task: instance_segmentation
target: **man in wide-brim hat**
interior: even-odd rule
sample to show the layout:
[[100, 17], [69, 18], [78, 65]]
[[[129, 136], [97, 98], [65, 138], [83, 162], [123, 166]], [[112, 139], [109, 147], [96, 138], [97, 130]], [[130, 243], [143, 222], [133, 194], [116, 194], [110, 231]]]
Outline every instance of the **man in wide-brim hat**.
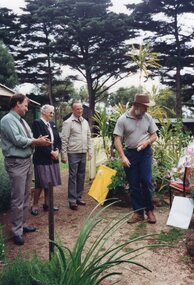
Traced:
[[[156, 223], [156, 218], [154, 212], [154, 207], [152, 199], [152, 150], [151, 145], [157, 138], [157, 131], [158, 129], [152, 117], [147, 112], [148, 107], [154, 106], [155, 102], [150, 100], [148, 94], [136, 94], [131, 108], [118, 119], [114, 130], [115, 142], [115, 146], [118, 152], [126, 173], [132, 200], [132, 206], [134, 211], [135, 211], [128, 223], [135, 223], [144, 220], [144, 213], [147, 215], [147, 222], [152, 224]], [[122, 145], [123, 139], [125, 143], [125, 149]]]

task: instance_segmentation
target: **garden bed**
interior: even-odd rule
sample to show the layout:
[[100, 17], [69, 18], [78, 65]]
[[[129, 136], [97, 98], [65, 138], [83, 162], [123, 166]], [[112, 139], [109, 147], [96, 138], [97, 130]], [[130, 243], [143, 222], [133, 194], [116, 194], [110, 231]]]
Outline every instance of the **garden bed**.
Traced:
[[[152, 273], [136, 267], [135, 265], [129, 267], [125, 265], [120, 268], [116, 267], [124, 274], [121, 276], [115, 277], [101, 284], [106, 285], [112, 284], [113, 281], [120, 280], [119, 285], [136, 285], [140, 284], [149, 285], [167, 285], [176, 284], [187, 285], [192, 284], [194, 277], [194, 272], [192, 269], [191, 259], [187, 256], [184, 236], [193, 230], [188, 231], [184, 231], [183, 236], [173, 243], [173, 247], [169, 247], [153, 249], [146, 249], [144, 253], [137, 258], [138, 261], [150, 269]], [[56, 189], [54, 194], [55, 200], [55, 204], [60, 208], [59, 212], [55, 213], [55, 238], [59, 240], [68, 247], [72, 248], [75, 242], [83, 222], [90, 212], [96, 206], [96, 202], [85, 193], [85, 199], [87, 203], [87, 207], [79, 206], [79, 211], [73, 211], [69, 209], [67, 199], [67, 178], [66, 174], [62, 176], [64, 184]], [[0, 222], [4, 224], [7, 239], [6, 244], [9, 257], [13, 259], [17, 255], [19, 250], [26, 256], [31, 256], [34, 252], [44, 260], [49, 258], [48, 220], [47, 213], [42, 210], [41, 205], [43, 201], [41, 201], [39, 215], [36, 217], [29, 215], [29, 224], [38, 227], [35, 233], [25, 235], [25, 245], [21, 247], [15, 246], [12, 241], [9, 219], [9, 212], [5, 214], [0, 214]], [[172, 229], [166, 225], [169, 209], [167, 205], [156, 207], [157, 224], [153, 225], [147, 224], [146, 222], [132, 225], [124, 224], [113, 237], [112, 242], [116, 243], [123, 242], [136, 236], [148, 234], [162, 234], [166, 235]], [[130, 211], [130, 209], [117, 206], [111, 206], [104, 214], [104, 225], [108, 224]], [[145, 242], [149, 244], [156, 242], [155, 238], [151, 238]], [[94, 237], [99, 233], [98, 226], [93, 232]], [[137, 247], [143, 245], [139, 241]]]

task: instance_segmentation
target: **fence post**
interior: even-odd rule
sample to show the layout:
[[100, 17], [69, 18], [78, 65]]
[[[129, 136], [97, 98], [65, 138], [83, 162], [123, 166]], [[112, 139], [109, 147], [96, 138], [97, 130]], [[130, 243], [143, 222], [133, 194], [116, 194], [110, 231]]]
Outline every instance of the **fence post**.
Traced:
[[54, 220], [53, 203], [53, 187], [52, 183], [49, 182], [49, 196], [48, 205], [49, 203], [48, 216], [49, 232], [49, 259], [50, 261], [54, 252], [54, 243], [53, 245], [54, 237]]
[[94, 141], [94, 139], [92, 139], [91, 151], [92, 153], [92, 159], [90, 160], [89, 167], [90, 165], [89, 170], [89, 178], [92, 179], [95, 177], [96, 173], [96, 151]]

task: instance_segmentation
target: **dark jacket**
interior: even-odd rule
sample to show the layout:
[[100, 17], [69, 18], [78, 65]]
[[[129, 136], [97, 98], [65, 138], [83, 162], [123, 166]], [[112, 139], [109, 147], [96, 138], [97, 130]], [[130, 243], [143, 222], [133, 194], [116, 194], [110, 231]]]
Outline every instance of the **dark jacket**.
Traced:
[[[59, 153], [61, 149], [61, 140], [55, 124], [55, 123], [51, 121], [49, 122], [53, 132], [54, 137], [54, 141], [53, 146], [39, 146], [35, 146], [35, 151], [33, 157], [33, 163], [36, 165], [49, 165], [55, 163], [59, 163], [59, 161], [58, 160], [54, 160], [51, 158], [51, 154], [52, 148], [53, 147], [53, 150], [59, 149]], [[39, 138], [37, 137], [42, 136], [49, 135], [47, 136], [51, 139], [50, 133], [47, 127], [44, 122], [40, 119], [36, 119], [33, 123], [32, 126], [32, 130], [34, 138]]]

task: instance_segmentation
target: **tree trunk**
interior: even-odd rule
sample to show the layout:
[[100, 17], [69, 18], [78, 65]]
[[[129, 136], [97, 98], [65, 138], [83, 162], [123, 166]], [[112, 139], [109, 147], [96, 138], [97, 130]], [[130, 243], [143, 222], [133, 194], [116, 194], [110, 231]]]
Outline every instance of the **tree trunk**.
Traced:
[[181, 89], [181, 77], [180, 73], [181, 67], [181, 53], [180, 48], [179, 33], [178, 28], [177, 15], [175, 15], [175, 36], [177, 47], [177, 60], [176, 77], [176, 117], [178, 118], [182, 117], [182, 106]]
[[91, 129], [92, 130], [93, 130], [93, 126], [94, 122], [93, 123], [92, 116], [94, 115], [95, 111], [95, 91], [93, 90], [92, 81], [91, 75], [89, 71], [87, 69], [86, 73], [87, 87], [89, 96], [89, 100], [90, 116], [89, 122]]
[[180, 71], [179, 62], [178, 65], [176, 72], [176, 116], [177, 118], [181, 118], [182, 116], [182, 105], [181, 90], [181, 80]]
[[48, 55], [48, 91], [49, 101], [51, 105], [54, 105], [53, 102], [52, 85], [52, 73], [50, 59]]

